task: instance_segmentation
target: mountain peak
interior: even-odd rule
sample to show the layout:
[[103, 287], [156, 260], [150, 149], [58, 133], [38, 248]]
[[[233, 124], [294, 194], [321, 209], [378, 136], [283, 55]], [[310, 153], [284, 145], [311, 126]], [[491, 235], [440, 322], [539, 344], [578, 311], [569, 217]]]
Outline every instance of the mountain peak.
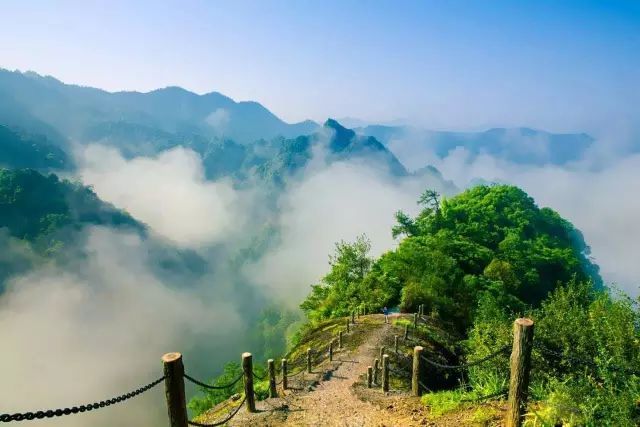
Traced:
[[335, 120], [330, 118], [326, 120], [323, 126], [326, 129], [330, 129], [334, 131], [335, 135], [333, 139], [336, 141], [340, 141], [343, 145], [347, 145], [355, 135], [354, 131], [346, 128]]

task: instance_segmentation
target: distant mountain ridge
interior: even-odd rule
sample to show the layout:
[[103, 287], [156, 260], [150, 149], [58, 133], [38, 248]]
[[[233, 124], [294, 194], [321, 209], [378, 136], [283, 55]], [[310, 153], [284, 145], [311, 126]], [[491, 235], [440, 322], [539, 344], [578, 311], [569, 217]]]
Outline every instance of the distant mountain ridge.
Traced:
[[486, 154], [518, 164], [543, 165], [547, 164], [562, 165], [580, 159], [588, 148], [595, 142], [594, 138], [584, 133], [574, 133], [560, 134], [527, 128], [495, 128], [480, 132], [466, 132], [434, 131], [405, 126], [391, 126], [371, 125], [354, 129], [359, 134], [373, 136], [385, 144], [406, 166], [413, 168], [422, 166], [419, 162], [416, 166], [410, 162], [417, 160], [416, 154], [423, 152], [432, 153], [441, 158], [446, 157], [459, 148], [466, 150], [471, 160], [482, 154]]
[[207, 136], [222, 136], [244, 143], [263, 138], [272, 138], [277, 136], [292, 137], [313, 132], [320, 126], [312, 120], [291, 124], [282, 121], [258, 102], [237, 102], [217, 92], [199, 95], [178, 87], [169, 87], [145, 93], [135, 92], [109, 92], [99, 89], [66, 84], [52, 77], [44, 77], [32, 72], [24, 73], [0, 69], [0, 97], [3, 101], [0, 111], [0, 123], [19, 125], [31, 130], [39, 129], [53, 139], [59, 139], [60, 134], [70, 138], [84, 138], [96, 127], [111, 122], [127, 122], [154, 128], [173, 133], [195, 133]]

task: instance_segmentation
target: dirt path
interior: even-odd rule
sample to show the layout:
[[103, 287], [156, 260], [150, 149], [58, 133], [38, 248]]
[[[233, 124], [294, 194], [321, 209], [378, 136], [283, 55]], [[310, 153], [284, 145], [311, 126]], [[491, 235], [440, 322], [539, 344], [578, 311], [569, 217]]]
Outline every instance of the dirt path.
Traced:
[[[255, 425], [266, 426], [334, 426], [338, 427], [367, 426], [401, 426], [427, 425], [424, 418], [413, 413], [395, 410], [393, 402], [399, 397], [386, 399], [387, 407], [383, 407], [362, 399], [355, 393], [354, 384], [361, 384], [368, 367], [378, 354], [380, 346], [400, 331], [389, 324], [384, 324], [383, 316], [367, 316], [369, 325], [362, 324], [355, 327], [366, 329], [363, 343], [355, 349], [336, 353], [333, 363], [325, 362], [323, 366], [314, 369], [314, 374], [305, 374], [305, 381], [291, 381], [290, 386], [294, 389], [285, 391], [279, 390], [281, 397], [257, 402], [258, 414], [249, 414], [242, 411], [228, 425], [237, 426]], [[369, 392], [383, 395], [379, 388]], [[408, 399], [405, 393], [402, 400]]]
[[[488, 401], [481, 405], [469, 405], [437, 418], [431, 416], [427, 407], [409, 393], [410, 385], [411, 355], [405, 350], [396, 355], [392, 348], [394, 335], [403, 336], [403, 329], [384, 323], [383, 315], [369, 315], [358, 320], [354, 329], [344, 337], [345, 349], [335, 352], [333, 363], [326, 360], [313, 368], [313, 372], [290, 377], [293, 373], [300, 372], [299, 364], [305, 356], [301, 343], [291, 357], [299, 363], [296, 367], [290, 367], [289, 388], [285, 390], [278, 386], [279, 397], [256, 402], [257, 412], [248, 414], [243, 405], [235, 416], [226, 426], [265, 426], [270, 427], [293, 426], [366, 427], [417, 426], [503, 426], [506, 407], [503, 401]], [[387, 346], [387, 354], [391, 354], [392, 374], [389, 393], [383, 393], [378, 385], [368, 389], [365, 383], [367, 369], [379, 355], [381, 345]], [[224, 418], [238, 403], [229, 399], [196, 419], [199, 423], [210, 424]], [[316, 338], [303, 344], [313, 348], [322, 348], [336, 333], [337, 323], [320, 327], [310, 335]], [[410, 338], [410, 346], [417, 341]]]

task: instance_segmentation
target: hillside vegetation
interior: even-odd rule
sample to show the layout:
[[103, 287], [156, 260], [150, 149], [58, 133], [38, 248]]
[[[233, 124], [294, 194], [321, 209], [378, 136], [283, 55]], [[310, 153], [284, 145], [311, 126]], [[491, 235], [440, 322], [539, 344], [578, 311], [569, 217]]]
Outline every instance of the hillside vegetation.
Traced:
[[[309, 343], [330, 339], [323, 333], [332, 330], [354, 311], [378, 312], [384, 305], [413, 313], [423, 303], [432, 325], [419, 326], [417, 333], [424, 337], [430, 356], [452, 365], [480, 359], [498, 349], [511, 344], [513, 319], [523, 316], [533, 318], [536, 324], [528, 419], [535, 425], [636, 425], [640, 420], [637, 403], [640, 396], [640, 384], [637, 368], [640, 362], [640, 318], [636, 302], [624, 295], [603, 286], [596, 266], [589, 257], [589, 250], [579, 230], [552, 209], [539, 207], [523, 190], [513, 186], [496, 185], [475, 187], [451, 198], [441, 200], [437, 193], [427, 190], [419, 200], [422, 210], [415, 218], [397, 212], [397, 224], [390, 232], [400, 239], [398, 246], [376, 258], [369, 256], [370, 244], [364, 235], [353, 242], [339, 242], [330, 260], [329, 271], [301, 305], [309, 320], [290, 340], [289, 356], [300, 356]], [[429, 373], [430, 392], [422, 397], [432, 422], [457, 411], [469, 412], [469, 401], [484, 395], [500, 395], [508, 385], [509, 369], [508, 356], [502, 356], [487, 363], [453, 374], [435, 369]], [[234, 391], [208, 393], [191, 401], [191, 408], [199, 413], [230, 396]], [[240, 371], [238, 364], [229, 364], [223, 377], [213, 381], [223, 383]], [[258, 385], [258, 393], [266, 396], [266, 386]], [[479, 405], [474, 413], [481, 414], [487, 408]]]
[[[475, 187], [453, 198], [441, 200], [435, 192], [426, 191], [420, 199], [423, 210], [414, 219], [399, 211], [393, 234], [402, 238], [397, 248], [374, 259], [368, 255], [370, 245], [364, 236], [353, 243], [338, 243], [327, 274], [302, 304], [311, 322], [345, 315], [361, 307], [376, 311], [383, 306], [397, 306], [412, 313], [422, 303], [433, 318], [452, 323], [464, 339], [451, 345], [459, 360], [477, 360], [511, 342], [512, 321], [517, 317], [528, 316], [536, 321], [536, 342], [530, 391], [532, 399], [528, 418], [544, 425], [636, 425], [640, 419], [637, 403], [640, 396], [640, 383], [637, 368], [640, 362], [640, 318], [636, 301], [603, 287], [597, 267], [588, 257], [589, 249], [578, 229], [549, 208], [539, 208], [525, 192], [513, 186], [497, 185]], [[501, 360], [474, 368], [456, 378], [464, 390], [443, 381], [441, 391], [425, 395], [424, 400], [432, 409], [434, 416], [456, 409], [468, 394], [477, 395], [477, 390], [492, 393], [500, 392], [508, 384], [508, 361]]]

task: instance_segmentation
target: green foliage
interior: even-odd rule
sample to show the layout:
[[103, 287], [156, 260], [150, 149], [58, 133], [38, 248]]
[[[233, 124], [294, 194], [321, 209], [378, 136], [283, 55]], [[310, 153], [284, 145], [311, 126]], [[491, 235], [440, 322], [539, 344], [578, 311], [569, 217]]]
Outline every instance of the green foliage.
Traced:
[[[218, 390], [213, 390], [200, 387], [201, 395], [194, 397], [189, 401], [188, 406], [195, 416], [199, 415], [209, 409], [232, 396], [234, 394], [243, 391], [243, 383], [241, 379], [237, 384], [232, 387]], [[242, 372], [241, 366], [235, 362], [229, 362], [224, 366], [223, 373], [214, 380], [208, 383], [215, 386], [222, 386], [230, 383], [238, 377]]]
[[106, 203], [102, 202], [90, 188], [65, 180], [60, 180], [54, 173], [46, 176], [32, 169], [14, 170], [0, 169], [0, 228], [6, 227], [11, 236], [31, 242], [38, 253], [45, 255], [53, 255], [60, 252], [74, 237], [74, 232], [84, 225], [89, 224], [129, 227], [140, 231], [144, 228], [127, 214]]
[[[361, 239], [352, 244], [341, 242], [330, 262], [330, 271], [302, 305], [311, 320], [346, 315], [356, 307], [365, 306], [375, 309], [396, 304], [406, 311], [415, 311], [420, 304], [425, 304], [427, 313], [436, 312], [445, 321], [453, 322], [458, 332], [467, 338], [463, 344], [463, 360], [478, 360], [511, 343], [513, 318], [524, 315], [536, 320], [535, 343], [562, 355], [557, 357], [536, 348], [533, 355], [533, 367], [530, 390], [532, 399], [537, 401], [527, 416], [530, 425], [606, 425], [627, 426], [640, 425], [640, 375], [636, 374], [640, 365], [640, 315], [636, 302], [625, 295], [604, 289], [596, 267], [589, 258], [589, 249], [579, 231], [550, 208], [538, 208], [526, 193], [512, 185], [477, 186], [451, 199], [439, 200], [436, 193], [426, 191], [419, 199], [424, 209], [413, 219], [400, 211], [396, 216], [399, 224], [392, 229], [393, 236], [404, 236], [397, 247], [375, 260], [368, 258], [368, 245]], [[459, 408], [463, 401], [502, 391], [507, 385], [509, 363], [506, 355], [470, 369], [459, 379], [466, 388], [427, 394], [423, 399], [435, 416]]]
[[[563, 355], [556, 357], [546, 354], [537, 349], [533, 352], [531, 388], [533, 399], [542, 401], [540, 408], [531, 410], [529, 417], [531, 422], [551, 424], [563, 423], [573, 425], [606, 425], [627, 426], [636, 425], [640, 419], [637, 404], [640, 394], [640, 376], [631, 374], [640, 364], [640, 314], [634, 301], [623, 295], [596, 289], [588, 282], [578, 282], [574, 280], [566, 286], [556, 289], [540, 307], [526, 313], [536, 321], [535, 340], [537, 344]], [[515, 315], [502, 310], [497, 302], [487, 299], [482, 302], [479, 312], [483, 314], [477, 318], [467, 344], [469, 359], [476, 359], [488, 354], [489, 350], [510, 342], [512, 322]], [[508, 364], [505, 358], [473, 369], [470, 373], [470, 384], [475, 388], [483, 386], [490, 377], [508, 378]], [[576, 360], [587, 360], [593, 363], [584, 363]]]
[[291, 311], [275, 305], [271, 305], [266, 308], [260, 313], [260, 317], [255, 328], [252, 329], [253, 341], [260, 350], [259, 354], [265, 359], [270, 358], [274, 358], [285, 353], [288, 347], [287, 339], [293, 335], [293, 331], [300, 327], [302, 322], [301, 313]]
[[557, 286], [574, 278], [581, 280], [590, 279], [600, 285], [597, 269], [588, 258], [589, 251], [579, 231], [551, 209], [537, 207], [532, 199], [519, 188], [505, 185], [475, 187], [453, 198], [441, 200], [436, 192], [427, 189], [417, 202], [424, 208], [414, 219], [400, 211], [395, 215], [399, 223], [391, 230], [394, 236], [405, 236], [396, 249], [385, 253], [377, 261], [367, 257], [368, 245], [361, 238], [353, 244], [339, 243], [330, 264], [330, 270], [321, 283], [313, 286], [311, 294], [302, 305], [310, 320], [344, 315], [361, 305], [377, 311], [384, 306], [399, 306], [406, 311], [415, 311], [420, 304], [425, 304], [427, 312], [436, 312], [455, 323], [462, 333], [472, 326], [480, 301], [487, 295], [509, 311], [518, 311], [528, 306], [537, 306]]
[[372, 288], [370, 283], [365, 282], [365, 278], [371, 269], [373, 260], [368, 256], [371, 246], [369, 240], [364, 236], [359, 236], [353, 244], [342, 241], [336, 244], [336, 250], [335, 255], [330, 256], [329, 263], [331, 267], [330, 272], [323, 278], [321, 283], [312, 287], [312, 291], [308, 298], [301, 304], [301, 308], [305, 311], [312, 321], [333, 317], [347, 316], [362, 306], [377, 301], [367, 294], [367, 288]]
[[72, 169], [72, 164], [65, 152], [42, 136], [27, 135], [16, 131], [5, 126], [0, 125], [0, 167], [20, 168], [49, 169]]
[[430, 407], [430, 414], [434, 417], [438, 417], [457, 409], [461, 406], [464, 394], [462, 392], [455, 390], [445, 391], [435, 393], [428, 393], [423, 395], [421, 399], [422, 403]]

